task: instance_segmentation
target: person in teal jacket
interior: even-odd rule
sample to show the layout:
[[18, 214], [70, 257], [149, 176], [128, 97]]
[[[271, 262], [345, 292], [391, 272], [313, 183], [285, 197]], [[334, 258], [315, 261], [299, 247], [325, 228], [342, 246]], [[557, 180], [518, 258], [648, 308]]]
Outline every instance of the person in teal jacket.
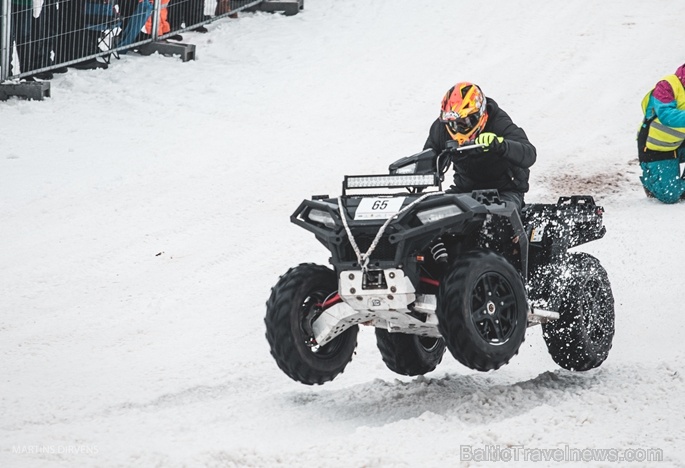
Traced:
[[642, 102], [644, 118], [638, 133], [638, 155], [642, 173], [640, 179], [648, 197], [653, 197], [664, 203], [675, 203], [685, 198], [685, 172], [681, 175], [680, 164], [685, 162], [685, 64], [679, 67], [673, 75], [668, 75], [658, 82], [652, 91], [647, 94]]

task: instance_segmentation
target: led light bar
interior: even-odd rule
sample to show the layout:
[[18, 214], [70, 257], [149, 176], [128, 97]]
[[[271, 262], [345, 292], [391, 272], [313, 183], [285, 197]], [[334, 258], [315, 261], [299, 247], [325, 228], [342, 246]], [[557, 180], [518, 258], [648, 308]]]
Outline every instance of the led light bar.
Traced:
[[423, 174], [419, 175], [385, 175], [363, 176], [345, 176], [345, 189], [352, 189], [379, 188], [385, 187], [387, 188], [398, 187], [426, 187], [438, 185], [438, 179], [436, 174]]

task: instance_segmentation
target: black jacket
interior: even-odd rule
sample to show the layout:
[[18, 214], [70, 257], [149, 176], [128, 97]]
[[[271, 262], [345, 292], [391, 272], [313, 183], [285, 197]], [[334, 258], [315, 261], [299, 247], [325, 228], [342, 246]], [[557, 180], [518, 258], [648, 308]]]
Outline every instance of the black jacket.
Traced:
[[[487, 98], [487, 104], [488, 120], [482, 132], [491, 132], [504, 138], [503, 144], [504, 152], [500, 155], [470, 151], [468, 157], [454, 158], [454, 184], [449, 191], [460, 193], [467, 193], [473, 190], [486, 189], [497, 189], [501, 192], [510, 191], [523, 193], [528, 191], [529, 168], [536, 162], [536, 149], [529, 141], [524, 131], [514, 123], [506, 112], [502, 110], [494, 100]], [[432, 124], [424, 149], [432, 149], [438, 153], [445, 149], [445, 143], [452, 139], [443, 123], [438, 119]]]

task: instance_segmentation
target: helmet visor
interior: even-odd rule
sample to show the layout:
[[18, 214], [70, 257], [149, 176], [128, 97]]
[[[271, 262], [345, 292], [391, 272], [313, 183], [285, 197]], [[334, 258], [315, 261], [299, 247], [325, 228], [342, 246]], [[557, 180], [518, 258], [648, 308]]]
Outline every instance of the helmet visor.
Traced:
[[441, 121], [445, 123], [453, 133], [460, 133], [464, 134], [470, 131], [479, 123], [480, 113], [471, 115], [464, 117], [455, 117], [453, 112], [443, 112], [441, 116]]

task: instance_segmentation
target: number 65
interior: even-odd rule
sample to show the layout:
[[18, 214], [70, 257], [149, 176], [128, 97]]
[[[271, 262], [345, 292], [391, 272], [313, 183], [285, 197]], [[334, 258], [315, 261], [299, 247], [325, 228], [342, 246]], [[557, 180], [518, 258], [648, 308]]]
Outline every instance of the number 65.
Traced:
[[372, 210], [383, 210], [387, 208], [388, 201], [386, 200], [378, 200], [374, 202], [372, 206]]

